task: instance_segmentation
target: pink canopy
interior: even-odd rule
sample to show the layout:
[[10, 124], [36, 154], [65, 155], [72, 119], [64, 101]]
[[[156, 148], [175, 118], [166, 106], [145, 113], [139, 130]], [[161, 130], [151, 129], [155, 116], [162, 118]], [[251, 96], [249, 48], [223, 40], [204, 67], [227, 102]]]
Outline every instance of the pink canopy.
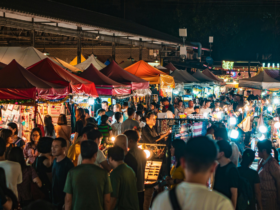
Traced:
[[117, 82], [111, 79], [102, 73], [93, 66], [93, 64], [90, 64], [90, 66], [82, 72], [79, 76], [88, 80], [94, 83], [95, 83], [96, 88], [99, 95], [126, 95], [131, 94], [131, 90], [130, 85], [125, 85]]
[[148, 89], [149, 87], [149, 82], [146, 81], [126, 71], [119, 66], [118, 65], [115, 61], [112, 61], [108, 66], [101, 70], [102, 73], [111, 79], [119, 83], [126, 84], [131, 84], [132, 90], [141, 89]]

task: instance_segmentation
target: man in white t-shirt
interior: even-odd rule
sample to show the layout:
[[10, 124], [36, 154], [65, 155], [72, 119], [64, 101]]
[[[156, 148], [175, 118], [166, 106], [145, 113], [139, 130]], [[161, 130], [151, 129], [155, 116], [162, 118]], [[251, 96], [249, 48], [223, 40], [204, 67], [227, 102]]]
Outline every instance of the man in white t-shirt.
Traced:
[[212, 110], [210, 108], [211, 102], [212, 101], [208, 100], [206, 101], [204, 106], [200, 108], [200, 114], [207, 115], [208, 116], [210, 112], [211, 114]]
[[[88, 132], [85, 132], [82, 137], [81, 142], [87, 140], [92, 140], [97, 143], [98, 147], [100, 146], [101, 141], [103, 137], [101, 132], [99, 130], [95, 130], [93, 129]], [[103, 152], [98, 149], [97, 154], [96, 160], [95, 161], [95, 165], [99, 166], [103, 166], [101, 167], [109, 172], [111, 169]], [[81, 154], [79, 154], [77, 163], [79, 166], [82, 162], [82, 159]]]
[[[206, 184], [211, 176], [215, 170], [216, 166], [216, 160], [218, 152], [216, 144], [207, 137], [197, 137], [189, 140], [186, 144], [184, 155], [181, 159], [181, 166], [183, 167], [185, 176], [185, 181], [180, 184], [174, 188], [170, 191], [166, 191], [156, 197], [151, 210], [171, 210], [175, 209], [174, 203], [178, 202], [177, 203], [181, 209], [202, 210], [233, 210], [233, 207], [229, 199], [222, 195], [214, 191], [210, 191], [207, 187]], [[172, 203], [170, 197], [172, 197]]]
[[188, 104], [188, 108], [186, 108], [184, 112], [188, 114], [192, 114], [194, 111], [194, 105], [193, 101], [189, 101]]
[[0, 167], [2, 167], [3, 168], [5, 172], [6, 180], [7, 187], [13, 191], [16, 196], [17, 197], [18, 197], [18, 193], [17, 186], [18, 184], [22, 183], [22, 173], [20, 164], [16, 162], [5, 160], [6, 143], [4, 139], [2, 138], [0, 138]]

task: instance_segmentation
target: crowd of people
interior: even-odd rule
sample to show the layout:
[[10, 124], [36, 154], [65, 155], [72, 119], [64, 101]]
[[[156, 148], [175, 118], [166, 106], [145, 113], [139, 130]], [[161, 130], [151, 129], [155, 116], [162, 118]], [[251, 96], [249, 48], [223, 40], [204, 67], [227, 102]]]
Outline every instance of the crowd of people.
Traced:
[[[259, 162], [256, 170], [251, 167], [255, 162], [256, 156], [255, 151], [248, 149], [242, 149], [228, 137], [228, 131], [223, 123], [218, 123], [209, 127], [203, 136], [192, 138], [186, 142], [180, 139], [172, 140], [170, 151], [173, 158], [170, 174], [153, 187], [155, 191], [154, 196], [149, 199], [145, 198], [145, 169], [147, 160], [145, 152], [138, 147], [138, 143], [150, 143], [165, 142], [170, 130], [159, 134], [155, 126], [158, 113], [166, 113], [167, 118], [176, 118], [180, 113], [195, 114], [210, 114], [216, 109], [228, 105], [232, 105], [233, 109], [239, 109], [244, 103], [242, 96], [229, 94], [217, 100], [212, 99], [189, 101], [186, 108], [182, 100], [176, 98], [172, 106], [167, 98], [162, 99], [160, 103], [152, 103], [149, 108], [142, 105], [130, 106], [125, 101], [122, 106], [118, 103], [111, 107], [105, 100], [96, 107], [96, 117], [90, 117], [90, 113], [87, 109], [77, 108], [76, 113], [76, 121], [74, 129], [67, 125], [67, 120], [64, 114], [60, 115], [56, 126], [53, 125], [51, 116], [47, 115], [44, 120], [44, 129], [34, 128], [30, 134], [30, 140], [27, 141], [20, 137], [17, 124], [10, 122], [7, 128], [0, 131], [0, 198], [2, 209], [9, 210], [22, 209], [31, 210], [35, 209], [76, 210], [84, 209], [117, 210], [143, 210], [147, 200], [152, 210], [169, 209], [229, 210], [233, 209], [242, 210], [280, 210], [280, 169], [278, 155], [270, 140], [264, 140], [257, 143]], [[101, 149], [108, 148], [106, 157]], [[161, 192], [163, 188], [168, 188], [168, 191]]]

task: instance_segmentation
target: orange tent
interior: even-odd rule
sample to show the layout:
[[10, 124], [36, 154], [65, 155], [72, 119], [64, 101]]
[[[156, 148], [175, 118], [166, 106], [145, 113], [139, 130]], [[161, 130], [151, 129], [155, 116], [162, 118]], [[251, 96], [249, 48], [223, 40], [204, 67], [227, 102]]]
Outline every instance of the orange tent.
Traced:
[[163, 87], [168, 87], [175, 88], [175, 85], [174, 78], [159, 70], [153, 67], [144, 61], [142, 60], [139, 61], [126, 68], [125, 69], [125, 70], [134, 75], [145, 80], [150, 82], [150, 84], [160, 84], [162, 88]]

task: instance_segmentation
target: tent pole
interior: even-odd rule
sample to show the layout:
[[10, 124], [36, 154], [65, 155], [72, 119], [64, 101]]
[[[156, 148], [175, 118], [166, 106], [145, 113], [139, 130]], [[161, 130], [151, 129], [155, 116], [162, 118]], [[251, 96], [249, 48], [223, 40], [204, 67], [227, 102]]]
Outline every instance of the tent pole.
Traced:
[[34, 115], [34, 128], [38, 127], [37, 126], [37, 110], [38, 108], [36, 103], [35, 101]]

